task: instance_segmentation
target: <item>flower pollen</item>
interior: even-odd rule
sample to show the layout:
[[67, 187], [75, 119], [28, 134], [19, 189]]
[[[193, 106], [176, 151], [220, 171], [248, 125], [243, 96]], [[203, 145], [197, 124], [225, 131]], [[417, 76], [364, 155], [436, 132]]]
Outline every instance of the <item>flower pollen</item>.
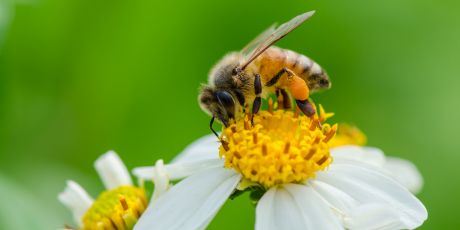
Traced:
[[83, 229], [108, 229], [125, 230], [132, 229], [134, 225], [147, 206], [146, 194], [142, 188], [131, 186], [121, 186], [112, 190], [103, 192], [93, 204], [83, 217]]
[[318, 170], [324, 170], [332, 161], [329, 150], [328, 142], [333, 138], [337, 129], [337, 125], [330, 126], [329, 124], [320, 125], [320, 122], [318, 118], [311, 119], [306, 116], [300, 116], [296, 113], [289, 111], [268, 109], [270, 111], [260, 111], [254, 118], [254, 125], [251, 124], [247, 115], [245, 118], [232, 123], [223, 130], [221, 138], [220, 156], [224, 158], [225, 162], [225, 167], [234, 169], [243, 175], [244, 179], [257, 183], [267, 188], [277, 185], [288, 183], [301, 183], [314, 176]]

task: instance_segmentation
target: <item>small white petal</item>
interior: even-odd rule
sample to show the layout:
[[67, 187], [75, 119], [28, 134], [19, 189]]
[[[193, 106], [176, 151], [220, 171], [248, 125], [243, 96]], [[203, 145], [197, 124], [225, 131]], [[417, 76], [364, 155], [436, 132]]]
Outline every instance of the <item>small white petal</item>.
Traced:
[[193, 161], [200, 160], [211, 159], [215, 159], [219, 158], [219, 147], [220, 145], [219, 140], [214, 134], [210, 134], [200, 138], [189, 145], [179, 154], [175, 158], [172, 162], [173, 163]]
[[[177, 180], [182, 179], [191, 175], [210, 168], [218, 167], [223, 165], [223, 159], [209, 159], [207, 160], [200, 160], [179, 162], [170, 164], [164, 166], [165, 172], [170, 180]], [[155, 166], [145, 166], [143, 167], [137, 167], [133, 169], [133, 174], [140, 179], [147, 180], [152, 180], [155, 172]]]
[[288, 184], [281, 187], [276, 187], [272, 188], [262, 197], [257, 206], [256, 213], [256, 230], [281, 230], [288, 229], [296, 230], [323, 229], [328, 230], [343, 229], [337, 217], [331, 211], [328, 206], [316, 192], [310, 187], [294, 184]]
[[[412, 229], [421, 225], [427, 219], [427, 211], [423, 204], [405, 188], [397, 182], [379, 171], [376, 166], [374, 171], [372, 166], [359, 164], [352, 161], [347, 162], [334, 162], [327, 171], [318, 173], [317, 180], [328, 184], [332, 186], [346, 194], [361, 205], [379, 205], [388, 207], [384, 208], [375, 209], [383, 212], [382, 216], [391, 209], [395, 214], [393, 217], [399, 218], [393, 221], [404, 228]], [[322, 196], [331, 203], [335, 203], [335, 207], [339, 207], [338, 202], [331, 201], [327, 196]], [[350, 217], [350, 210], [341, 210]], [[387, 216], [382, 221], [387, 221], [392, 216]], [[362, 226], [362, 228], [367, 228], [367, 226]], [[374, 223], [378, 225], [381, 223]]]
[[415, 165], [408, 161], [400, 158], [392, 157], [387, 157], [385, 163], [383, 167], [389, 174], [393, 178], [410, 190], [412, 193], [416, 193], [420, 192], [420, 191], [423, 186], [423, 178], [418, 170]]
[[330, 149], [331, 154], [334, 159], [353, 160], [358, 161], [377, 166], [382, 166], [385, 161], [385, 156], [381, 150], [376, 148], [370, 147], [366, 147], [350, 145], [342, 146]]
[[87, 192], [77, 183], [73, 181], [69, 180], [66, 187], [63, 192], [58, 195], [58, 200], [68, 208], [72, 213], [75, 221], [82, 227], [82, 218], [86, 212], [91, 206], [93, 202], [93, 200]]
[[276, 229], [275, 222], [275, 200], [276, 188], [272, 188], [267, 191], [257, 203], [256, 212], [255, 230], [272, 230]]
[[109, 151], [98, 158], [95, 162], [94, 166], [104, 184], [107, 189], [113, 189], [122, 185], [132, 185], [132, 181], [128, 171], [126, 167], [118, 155], [113, 151]]
[[206, 227], [205, 225], [209, 223], [234, 190], [242, 177], [232, 170], [221, 168], [212, 168], [193, 175], [183, 180], [174, 186], [166, 193], [161, 196], [154, 204], [149, 206], [137, 223], [134, 228], [136, 230], [153, 230], [157, 229], [166, 230], [189, 230], [202, 229]]
[[163, 160], [158, 160], [155, 165], [155, 169], [153, 175], [153, 180], [155, 187], [154, 192], [153, 194], [150, 202], [154, 202], [161, 195], [167, 191], [169, 187], [169, 180], [164, 165]]

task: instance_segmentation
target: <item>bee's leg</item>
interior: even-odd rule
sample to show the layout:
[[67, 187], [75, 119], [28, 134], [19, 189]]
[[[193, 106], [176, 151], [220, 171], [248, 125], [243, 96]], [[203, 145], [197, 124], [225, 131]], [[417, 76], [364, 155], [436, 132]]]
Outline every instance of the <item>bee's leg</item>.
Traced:
[[296, 103], [300, 110], [306, 115], [310, 117], [311, 117], [315, 114], [315, 110], [313, 106], [308, 99], [304, 100], [296, 100]]
[[281, 78], [281, 77], [285, 76], [289, 79], [282, 84], [286, 84], [285, 87], [287, 87], [290, 93], [294, 98], [299, 109], [306, 115], [310, 117], [315, 114], [315, 110], [312, 104], [308, 101], [309, 93], [309, 89], [305, 81], [294, 73], [294, 72], [286, 68], [283, 68], [271, 79], [266, 83], [266, 86], [272, 86], [276, 84]]
[[260, 95], [262, 92], [262, 86], [261, 79], [259, 74], [256, 74], [254, 80], [254, 87], [256, 98], [254, 99], [252, 111], [251, 122], [253, 125], [253, 119], [255, 114], [258, 113], [259, 110], [261, 105], [261, 99]]
[[234, 92], [238, 101], [238, 102], [241, 106], [243, 110], [243, 113], [245, 113], [245, 99], [244, 95], [240, 89], [235, 89]]
[[292, 108], [291, 100], [288, 93], [284, 89], [280, 89], [279, 91], [282, 98], [282, 105], [280, 104], [278, 105], [283, 107], [282, 108], [286, 110], [288, 110]]
[[282, 95], [280, 97], [281, 92], [280, 91], [281, 89], [280, 88], [276, 88], [275, 95], [276, 95], [278, 106], [277, 104], [277, 109], [282, 109], [284, 108], [283, 104], [284, 106], [284, 99]]
[[266, 83], [266, 84], [264, 85], [269, 87], [275, 85], [280, 79], [284, 74], [287, 74], [289, 78], [289, 76], [293, 75], [293, 72], [289, 70], [286, 68], [282, 68], [279, 72]]

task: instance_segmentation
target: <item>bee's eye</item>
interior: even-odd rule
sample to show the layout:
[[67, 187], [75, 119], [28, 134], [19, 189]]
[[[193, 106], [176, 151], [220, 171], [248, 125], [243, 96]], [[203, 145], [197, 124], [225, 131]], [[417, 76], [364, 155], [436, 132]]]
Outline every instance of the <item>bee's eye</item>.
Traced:
[[215, 93], [216, 97], [221, 105], [226, 108], [234, 107], [234, 103], [232, 95], [226, 91], [221, 90], [223, 91], [218, 91]]

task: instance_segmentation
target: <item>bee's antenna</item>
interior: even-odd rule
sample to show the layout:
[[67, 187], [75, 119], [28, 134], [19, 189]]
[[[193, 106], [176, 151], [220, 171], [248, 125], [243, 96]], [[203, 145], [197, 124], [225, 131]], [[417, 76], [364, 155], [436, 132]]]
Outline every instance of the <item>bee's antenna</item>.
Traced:
[[212, 118], [210, 122], [210, 128], [211, 130], [215, 135], [218, 139], [220, 139], [218, 134], [217, 133], [213, 128], [213, 125], [215, 118], [213, 115]]
[[215, 119], [215, 116], [213, 116], [210, 122], [210, 128], [211, 130], [214, 134], [219, 140], [219, 141], [222, 145], [225, 150], [227, 151], [229, 150], [228, 145], [228, 143], [224, 140], [220, 138], [218, 134], [213, 128], [213, 123]]

